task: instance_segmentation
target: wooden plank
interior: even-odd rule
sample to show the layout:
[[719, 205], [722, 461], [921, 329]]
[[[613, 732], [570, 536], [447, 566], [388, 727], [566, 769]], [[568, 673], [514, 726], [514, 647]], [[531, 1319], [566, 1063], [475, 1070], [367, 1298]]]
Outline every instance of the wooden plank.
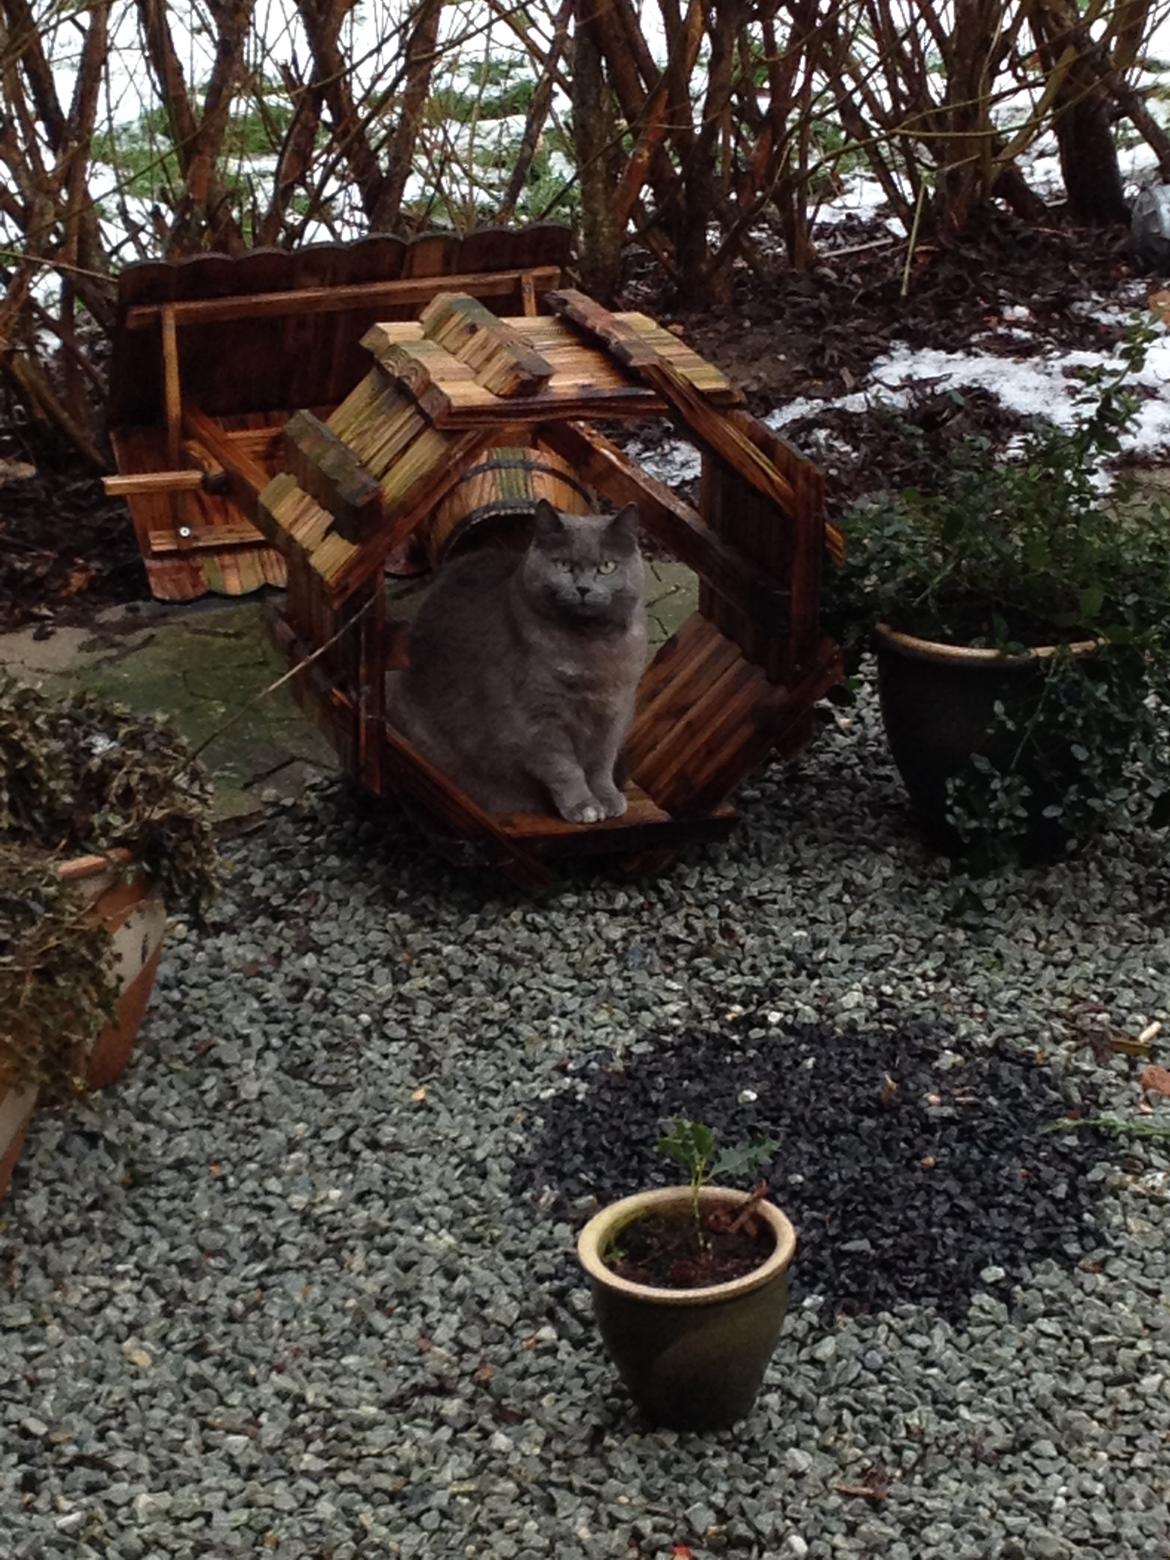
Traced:
[[819, 605], [825, 552], [838, 564], [844, 561], [845, 545], [842, 533], [825, 519], [825, 485], [823, 471], [813, 462], [802, 456], [778, 434], [745, 413], [733, 415], [733, 420], [786, 474], [794, 487], [795, 505], [787, 568], [793, 604], [786, 658], [793, 671], [802, 671], [815, 659], [820, 638]]
[[751, 559], [717, 535], [695, 509], [662, 484], [632, 464], [611, 442], [579, 422], [542, 424], [537, 434], [569, 461], [578, 476], [616, 504], [636, 503], [643, 523], [677, 559], [695, 570], [712, 588], [771, 633], [784, 632], [788, 621], [789, 593], [786, 586], [764, 573]]
[[685, 637], [679, 636], [680, 652], [667, 662], [667, 674], [649, 693], [639, 689], [634, 719], [625, 749], [626, 758], [632, 772], [637, 778], [648, 755], [673, 733], [677, 723], [713, 682], [734, 665], [739, 656], [737, 646], [697, 614], [697, 630]]
[[692, 613], [672, 637], [663, 644], [644, 671], [638, 687], [636, 707], [638, 711], [648, 707], [675, 675], [683, 660], [692, 654], [699, 640], [706, 635], [709, 625], [700, 613]]
[[661, 806], [684, 813], [707, 811], [725, 798], [763, 761], [772, 746], [787, 748], [789, 732], [807, 733], [807, 716], [813, 705], [843, 675], [839, 649], [825, 638], [811, 667], [798, 684], [788, 688], [768, 681], [760, 670], [751, 667], [755, 680], [743, 685], [733, 706], [716, 715], [707, 729], [671, 759], [650, 789]]
[[387, 723], [384, 727], [383, 773], [392, 788], [400, 791], [444, 826], [459, 835], [486, 847], [491, 855], [520, 886], [536, 893], [553, 887], [555, 879], [548, 867], [528, 848], [505, 833], [494, 818], [469, 798], [400, 733]]
[[507, 398], [538, 393], [552, 376], [552, 365], [506, 322], [496, 317], [478, 300], [467, 294], [456, 292], [441, 292], [427, 304], [420, 317], [424, 337], [438, 343], [471, 368], [479, 384], [496, 395]]
[[736, 821], [735, 809], [723, 807], [708, 815], [675, 819], [654, 804], [636, 785], [625, 788], [630, 805], [621, 819], [609, 819], [593, 825], [575, 825], [545, 814], [501, 814], [498, 821], [507, 834], [539, 849], [540, 856], [555, 859], [579, 855], [632, 854], [640, 856], [649, 850], [673, 850], [687, 842], [720, 840], [730, 833]]
[[195, 403], [188, 400], [183, 407], [183, 427], [188, 436], [198, 440], [219, 463], [228, 474], [232, 484], [232, 492], [248, 517], [255, 513], [255, 500], [270, 480], [268, 471], [247, 449], [229, 438], [219, 423], [209, 416]]
[[142, 472], [102, 477], [103, 491], [110, 497], [125, 497], [132, 494], [164, 494], [180, 492], [189, 492], [202, 487], [205, 475], [199, 470], [177, 469], [166, 471]]
[[364, 541], [383, 521], [382, 489], [347, 446], [329, 427], [308, 411], [297, 411], [285, 427], [285, 448], [287, 465], [303, 489], [332, 514], [337, 531], [349, 541]]
[[171, 468], [179, 468], [182, 425], [180, 375], [174, 306], [167, 304], [161, 312], [161, 346], [163, 362], [163, 383], [168, 462]]
[[202, 488], [204, 492], [222, 495], [229, 491], [230, 487], [229, 479], [221, 464], [196, 440], [186, 439], [182, 445], [182, 450], [188, 461], [202, 473]]
[[737, 645], [720, 635], [709, 651], [692, 666], [688, 665], [655, 705], [645, 711], [631, 734], [628, 751], [633, 776], [658, 800], [660, 795], [659, 779], [662, 767], [670, 755], [686, 744], [692, 732], [704, 732], [714, 716], [722, 714], [743, 678], [745, 663]]
[[290, 668], [304, 668], [289, 684], [298, 703], [314, 722], [337, 752], [344, 767], [349, 768], [353, 750], [352, 733], [356, 720], [353, 702], [339, 689], [330, 683], [319, 662], [307, 664], [311, 653], [286, 619], [272, 612], [268, 617], [271, 634], [277, 646], [287, 658]]
[[[315, 313], [335, 313], [360, 308], [422, 303], [433, 297], [439, 285], [449, 292], [452, 288], [481, 297], [507, 296], [517, 291], [523, 271], [513, 270], [452, 276], [418, 275], [392, 280], [333, 287], [313, 287], [248, 294], [244, 292], [212, 299], [192, 299], [168, 305], [147, 304], [129, 308], [123, 322], [125, 330], [136, 331], [154, 326], [164, 308], [170, 308], [175, 326], [207, 324]], [[558, 267], [542, 267], [531, 270], [536, 286], [554, 287], [560, 279]]]
[[187, 528], [189, 534], [181, 544], [172, 531], [166, 530], [150, 531], [149, 536], [151, 552], [157, 556], [173, 552], [266, 543], [265, 534], [254, 525], [242, 521], [237, 523], [206, 525], [192, 525]]

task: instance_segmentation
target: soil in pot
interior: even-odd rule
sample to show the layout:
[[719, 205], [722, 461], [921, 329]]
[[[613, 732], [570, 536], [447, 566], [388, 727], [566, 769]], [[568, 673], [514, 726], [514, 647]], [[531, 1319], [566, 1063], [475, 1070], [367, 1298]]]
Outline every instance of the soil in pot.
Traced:
[[694, 1216], [686, 1212], [653, 1214], [627, 1225], [605, 1256], [606, 1266], [620, 1278], [646, 1286], [684, 1290], [729, 1282], [747, 1275], [766, 1261], [776, 1245], [771, 1231], [758, 1219], [749, 1217], [741, 1227], [718, 1207], [703, 1216], [703, 1242], [700, 1247]]

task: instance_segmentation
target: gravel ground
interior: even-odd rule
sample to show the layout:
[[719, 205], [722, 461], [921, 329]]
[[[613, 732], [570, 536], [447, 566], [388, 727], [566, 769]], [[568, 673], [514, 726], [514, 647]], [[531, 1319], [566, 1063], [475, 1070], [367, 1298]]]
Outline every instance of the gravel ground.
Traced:
[[[172, 941], [138, 1059], [119, 1087], [71, 1117], [38, 1119], [0, 1223], [0, 1500], [10, 1559], [263, 1555], [314, 1557], [872, 1556], [887, 1560], [1165, 1559], [1170, 1552], [1170, 1216], [1166, 1146], [1040, 1130], [1069, 1109], [1134, 1111], [1138, 1061], [1076, 1045], [1085, 1023], [1132, 1033], [1170, 1013], [1169, 883], [1161, 839], [1133, 831], [1047, 873], [964, 885], [922, 851], [907, 826], [869, 701], [843, 727], [830, 722], [798, 771], [773, 770], [744, 795], [744, 824], [725, 848], [693, 854], [667, 878], [633, 888], [584, 874], [540, 907], [439, 866], [414, 836], [332, 792], [315, 793], [236, 846], [236, 871], [208, 932]], [[698, 1440], [645, 1429], [600, 1354], [571, 1246], [592, 1199], [640, 1179], [657, 1110], [685, 1106], [727, 1128], [773, 1125], [781, 1144], [774, 1179], [806, 1242], [790, 1315], [755, 1415], [737, 1430]]]

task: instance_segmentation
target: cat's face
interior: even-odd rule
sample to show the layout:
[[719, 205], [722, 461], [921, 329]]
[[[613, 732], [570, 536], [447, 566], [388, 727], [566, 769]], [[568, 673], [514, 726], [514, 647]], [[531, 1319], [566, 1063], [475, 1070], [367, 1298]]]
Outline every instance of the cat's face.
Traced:
[[615, 516], [563, 514], [542, 499], [536, 507], [533, 539], [522, 564], [522, 578], [529, 597], [544, 614], [591, 624], [627, 625], [642, 598], [643, 566], [638, 543], [636, 506], [628, 505]]

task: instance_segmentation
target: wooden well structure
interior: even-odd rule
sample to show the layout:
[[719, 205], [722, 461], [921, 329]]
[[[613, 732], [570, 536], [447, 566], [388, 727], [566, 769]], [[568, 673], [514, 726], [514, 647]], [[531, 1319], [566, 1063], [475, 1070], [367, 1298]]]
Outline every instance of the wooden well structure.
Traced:
[[283, 428], [293, 410], [304, 407], [328, 417], [365, 369], [362, 335], [375, 322], [413, 319], [436, 292], [455, 286], [503, 315], [535, 311], [537, 294], [557, 285], [571, 249], [571, 232], [561, 224], [539, 224], [515, 230], [486, 229], [464, 236], [432, 232], [408, 241], [381, 235], [350, 243], [313, 245], [294, 251], [256, 249], [237, 257], [215, 254], [131, 265], [120, 273], [110, 376], [110, 434], [119, 474], [106, 480], [107, 492], [126, 497], [153, 595], [164, 600], [187, 600], [212, 591], [235, 595], [286, 582], [285, 558], [254, 523], [258, 493], [283, 466]]
[[[558, 856], [611, 853], [632, 870], [662, 869], [686, 841], [722, 837], [733, 825], [732, 791], [772, 748], [791, 756], [811, 735], [813, 705], [841, 674], [838, 648], [821, 634], [818, 613], [822, 557], [840, 551], [840, 536], [825, 520], [821, 472], [745, 411], [739, 391], [680, 340], [641, 313], [609, 314], [579, 292], [552, 290], [538, 299], [542, 310], [494, 319], [452, 279], [418, 320], [377, 322], [362, 337], [368, 371], [326, 417], [303, 407], [284, 429], [284, 469], [260, 493], [255, 521], [287, 565], [288, 593], [274, 629], [291, 665], [304, 667], [292, 686], [334, 743], [345, 767], [373, 794], [395, 793], [441, 841], [468, 846], [529, 890], [550, 886]], [[638, 503], [645, 531], [700, 577], [699, 608], [658, 652], [643, 675], [626, 753], [631, 775], [625, 817], [579, 826], [545, 814], [487, 815], [387, 722], [384, 671], [407, 663], [408, 630], [387, 616], [384, 572], [409, 549], [459, 478], [502, 445], [555, 452], [606, 501]], [[697, 508], [639, 469], [594, 424], [659, 419], [665, 412], [702, 453], [701, 491]]]

